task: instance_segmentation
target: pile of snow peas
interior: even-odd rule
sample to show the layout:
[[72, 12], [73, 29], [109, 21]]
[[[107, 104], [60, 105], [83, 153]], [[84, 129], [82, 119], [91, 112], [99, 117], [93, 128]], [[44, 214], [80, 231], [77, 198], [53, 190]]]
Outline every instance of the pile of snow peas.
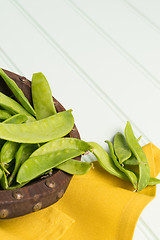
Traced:
[[42, 177], [47, 174], [55, 168], [74, 175], [81, 175], [86, 173], [93, 167], [93, 162], [78, 161], [73, 158], [91, 152], [95, 155], [98, 162], [107, 172], [125, 181], [130, 181], [136, 191], [140, 191], [149, 185], [154, 185], [160, 183], [159, 179], [150, 177], [150, 168], [142, 148], [139, 144], [139, 140], [135, 137], [130, 123], [128, 121], [125, 130], [125, 136], [119, 132], [114, 136], [114, 143], [108, 141], [104, 141], [108, 144], [109, 150], [109, 155], [97, 142], [88, 142], [75, 138], [67, 137], [67, 135], [72, 129], [74, 125], [74, 119], [71, 110], [60, 112], [57, 113], [53, 100], [51, 90], [47, 80], [41, 72], [33, 74], [31, 84], [31, 88], [33, 107], [29, 102], [22, 92], [13, 80], [8, 77], [2, 69], [0, 69], [0, 75], [19, 102], [16, 101], [4, 94], [0, 92], [0, 181], [0, 185], [2, 189], [8, 190], [22, 187], [37, 177]]
[[94, 142], [88, 142], [93, 148], [93, 152], [97, 159], [99, 163], [106, 171], [115, 176], [121, 179], [126, 181], [130, 181], [133, 186], [134, 190], [138, 192], [142, 190], [149, 185], [152, 186], [160, 183], [160, 179], [150, 177], [150, 168], [147, 159], [143, 150], [139, 143], [139, 139], [136, 139], [131, 126], [130, 122], [128, 121], [125, 128], [125, 135], [119, 132], [115, 134], [114, 138], [113, 143], [107, 140], [105, 141], [108, 145], [109, 153], [108, 153], [98, 144]]
[[71, 110], [60, 112], [57, 113], [53, 100], [50, 87], [45, 77], [42, 73], [34, 73], [32, 79], [31, 88], [33, 107], [29, 102], [21, 90], [13, 80], [8, 77], [2, 69], [0, 69], [0, 75], [3, 79], [14, 95], [18, 99], [19, 103], [1, 92], [0, 93], [0, 173], [0, 182], [1, 188], [6, 190], [11, 189], [20, 188], [34, 179], [42, 176], [46, 174], [54, 168], [57, 168], [71, 174], [84, 174], [88, 172], [92, 166], [92, 164], [75, 160], [74, 158], [83, 154], [86, 152], [91, 151], [92, 147], [86, 142], [76, 138], [66, 137], [66, 136], [72, 129], [74, 125], [74, 119]]

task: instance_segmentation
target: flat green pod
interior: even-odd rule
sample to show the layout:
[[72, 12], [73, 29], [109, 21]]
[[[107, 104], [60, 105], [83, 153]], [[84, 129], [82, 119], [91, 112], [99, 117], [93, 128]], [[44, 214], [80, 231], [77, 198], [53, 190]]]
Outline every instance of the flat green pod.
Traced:
[[31, 157], [22, 164], [17, 174], [17, 178], [16, 181], [21, 184], [21, 183], [32, 180], [33, 179], [39, 176], [49, 170], [68, 160], [69, 159], [76, 157], [84, 153], [84, 151], [76, 149], [63, 149], [61, 150], [56, 150], [50, 153], [42, 155], [34, 156], [36, 157]]
[[57, 166], [56, 168], [63, 171], [73, 175], [82, 175], [87, 173], [92, 168], [93, 164], [91, 163], [83, 162], [72, 159], [69, 160]]
[[10, 176], [9, 175], [8, 183], [9, 187], [11, 185], [17, 173], [19, 168], [30, 156], [38, 147], [37, 144], [28, 144], [22, 143], [17, 151], [15, 155], [15, 163], [14, 168]]
[[122, 167], [118, 161], [114, 153], [114, 151], [113, 144], [111, 142], [107, 141], [104, 141], [108, 144], [111, 156], [114, 162], [114, 163], [118, 169], [126, 175], [133, 185], [134, 188], [137, 189], [137, 177], [133, 172]]
[[11, 90], [16, 98], [18, 99], [21, 104], [27, 111], [28, 112], [33, 115], [35, 116], [35, 112], [28, 100], [25, 96], [23, 92], [22, 91], [12, 79], [8, 77], [8, 76], [0, 67], [0, 75], [3, 79], [7, 85]]
[[74, 125], [74, 119], [70, 109], [67, 111], [60, 112], [47, 118], [37, 121], [29, 122], [21, 124], [8, 124], [0, 123], [0, 138], [3, 139], [16, 142], [23, 143], [41, 143], [49, 141], [58, 138], [62, 137], [68, 134], [72, 129]]
[[1, 120], [5, 120], [11, 117], [12, 116], [8, 111], [0, 109], [0, 118]]
[[115, 135], [114, 140], [114, 150], [117, 157], [121, 165], [125, 160], [126, 160], [130, 158], [132, 154], [132, 153], [129, 147], [123, 134], [119, 132]]
[[127, 142], [132, 152], [136, 158], [139, 163], [139, 171], [138, 186], [137, 191], [140, 191], [145, 188], [148, 184], [150, 177], [150, 168], [146, 157], [144, 152], [142, 148], [139, 144], [135, 136], [134, 135], [131, 125], [129, 122], [127, 122], [125, 130], [125, 134]]
[[39, 120], [50, 116], [55, 114], [56, 112], [56, 111], [53, 100], [51, 90], [50, 88], [47, 80], [43, 74], [44, 73], [38, 72], [40, 73], [34, 73], [32, 79], [31, 86], [32, 98], [33, 104], [36, 114], [36, 119]]
[[131, 156], [131, 157], [123, 162], [125, 165], [130, 165], [134, 166], [139, 165], [139, 163], [137, 159], [136, 159], [134, 155]]
[[47, 143], [40, 147], [35, 151], [32, 153], [31, 157], [41, 155], [50, 153], [54, 150], [69, 149], [74, 149], [81, 150], [85, 152], [90, 151], [92, 151], [92, 147], [86, 142], [82, 140], [75, 138], [66, 137], [64, 138], [55, 139]]
[[101, 166], [102, 167], [108, 172], [113, 175], [123, 180], [129, 181], [128, 177], [121, 171], [116, 167], [112, 159], [108, 153], [97, 143], [93, 142], [88, 142], [91, 146], [92, 147], [93, 147], [92, 153], [94, 154], [98, 161]]
[[35, 121], [35, 118], [29, 113], [17, 102], [11, 98], [1, 92], [0, 93], [0, 106], [6, 110], [10, 113], [13, 114], [19, 113], [20, 114], [26, 115], [30, 120], [31, 121]]
[[29, 119], [28, 118], [26, 115], [20, 114], [16, 114], [12, 116], [4, 121], [2, 122], [6, 124], [12, 124], [10, 123], [15, 124], [20, 124], [25, 122]]

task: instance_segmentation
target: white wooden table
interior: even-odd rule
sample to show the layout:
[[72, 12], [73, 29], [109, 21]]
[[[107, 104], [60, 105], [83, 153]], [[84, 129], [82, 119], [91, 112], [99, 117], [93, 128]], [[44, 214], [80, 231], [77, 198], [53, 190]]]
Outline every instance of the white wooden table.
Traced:
[[[76, 124], [81, 134], [82, 139], [88, 141], [95, 141], [103, 145], [104, 140], [111, 139], [118, 130], [123, 131], [127, 120], [131, 122], [137, 137], [142, 135], [141, 145], [151, 142], [160, 148], [160, 0], [154, 0], [35, 0], [0, 0], [1, 11], [0, 18], [1, 25], [0, 30], [0, 66], [4, 68], [26, 76], [30, 80], [34, 72], [43, 72], [49, 81], [53, 94], [67, 109], [72, 108]], [[160, 240], [160, 186], [158, 186], [156, 197], [143, 211], [135, 229], [134, 240]]]

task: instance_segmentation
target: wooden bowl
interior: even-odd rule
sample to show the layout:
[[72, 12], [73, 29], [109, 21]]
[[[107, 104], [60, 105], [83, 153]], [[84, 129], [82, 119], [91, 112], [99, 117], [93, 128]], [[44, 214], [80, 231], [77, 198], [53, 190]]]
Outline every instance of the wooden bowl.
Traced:
[[[0, 190], [0, 218], [12, 218], [24, 215], [47, 207], [53, 204], [58, 201], [62, 197], [66, 190], [72, 177], [72, 175], [66, 173], [60, 170], [54, 170], [51, 176], [47, 176], [44, 178], [40, 178], [33, 181], [21, 188], [13, 190]], [[3, 69], [8, 76], [15, 81], [18, 86], [23, 92], [32, 105], [31, 92], [31, 82], [24, 77]], [[0, 91], [9, 96], [13, 95], [12, 93], [0, 76]], [[80, 139], [80, 136], [77, 129], [75, 125], [68, 136]], [[57, 112], [65, 111], [65, 108], [53, 97], [53, 98]]]

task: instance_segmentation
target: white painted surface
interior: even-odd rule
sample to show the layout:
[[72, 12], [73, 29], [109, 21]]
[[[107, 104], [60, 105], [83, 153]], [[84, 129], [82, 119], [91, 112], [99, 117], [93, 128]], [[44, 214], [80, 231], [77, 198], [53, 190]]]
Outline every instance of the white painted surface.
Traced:
[[[53, 94], [67, 109], [72, 108], [76, 124], [81, 134], [82, 139], [89, 141], [96, 141], [104, 146], [103, 140], [111, 138], [118, 130], [123, 131], [127, 120], [132, 122], [137, 137], [143, 135], [142, 145], [151, 141], [160, 148], [160, 115], [159, 111], [160, 95], [160, 43], [160, 17], [159, 12], [160, 4], [158, 0], [151, 1], [147, 0], [111, 0], [44, 0], [5, 0], [0, 0], [2, 10], [0, 16], [1, 25], [0, 42], [0, 61], [2, 67], [24, 75], [30, 80], [34, 72], [42, 71], [49, 81]], [[160, 189], [158, 185], [156, 198], [143, 211], [135, 229], [134, 240], [160, 239], [160, 224], [158, 220], [160, 215]]]

